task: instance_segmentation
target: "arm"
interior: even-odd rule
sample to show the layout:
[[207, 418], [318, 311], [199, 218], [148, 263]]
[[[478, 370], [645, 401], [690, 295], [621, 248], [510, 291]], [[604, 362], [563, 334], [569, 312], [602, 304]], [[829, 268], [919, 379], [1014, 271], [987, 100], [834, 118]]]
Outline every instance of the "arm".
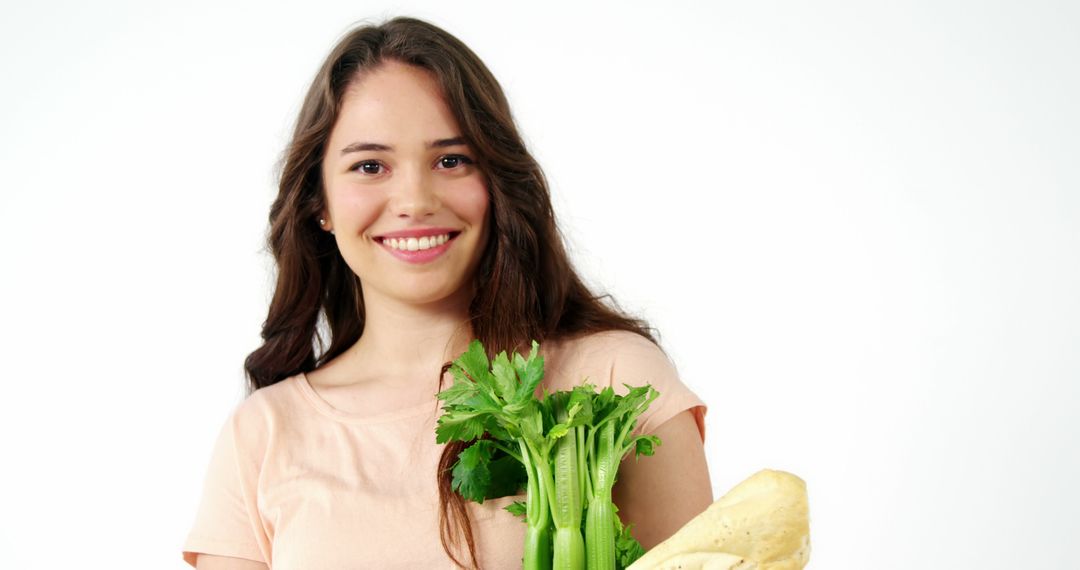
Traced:
[[625, 524], [633, 524], [631, 532], [647, 551], [672, 535], [685, 524], [713, 503], [713, 495], [701, 436], [690, 410], [684, 410], [658, 427], [654, 433], [662, 442], [652, 457], [644, 456], [635, 459], [632, 452], [622, 461], [612, 493], [613, 501], [619, 509], [618, 515]]
[[203, 554], [199, 554], [196, 561], [196, 566], [197, 570], [268, 570], [268, 566], [263, 563], [240, 558]]
[[203, 482], [202, 494], [195, 519], [182, 548], [184, 560], [190, 566], [199, 568], [247, 570], [253, 568], [268, 570], [264, 561], [270, 556], [271, 544], [259, 521], [257, 487], [262, 459], [266, 454], [268, 434], [266, 427], [269, 422], [260, 400], [263, 394], [251, 396], [239, 405], [223, 424], [217, 436]]

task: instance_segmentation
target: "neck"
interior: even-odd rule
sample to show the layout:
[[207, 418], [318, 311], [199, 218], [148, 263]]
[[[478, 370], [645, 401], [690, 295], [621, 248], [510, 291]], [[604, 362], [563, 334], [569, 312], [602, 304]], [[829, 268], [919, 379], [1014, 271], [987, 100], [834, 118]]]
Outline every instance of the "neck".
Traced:
[[348, 350], [369, 371], [377, 370], [386, 375], [396, 377], [410, 377], [430, 375], [446, 362], [453, 360], [466, 350], [472, 334], [468, 321], [468, 290], [464, 288], [458, 294], [431, 304], [419, 305], [404, 303], [364, 289], [365, 323], [361, 338]]

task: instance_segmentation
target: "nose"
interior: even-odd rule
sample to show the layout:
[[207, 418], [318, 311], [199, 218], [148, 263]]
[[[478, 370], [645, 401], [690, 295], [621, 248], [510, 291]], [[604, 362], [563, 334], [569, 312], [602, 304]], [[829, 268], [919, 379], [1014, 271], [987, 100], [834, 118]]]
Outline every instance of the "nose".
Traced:
[[442, 205], [431, 178], [422, 173], [415, 173], [411, 175], [402, 177], [401, 182], [394, 190], [390, 200], [390, 206], [393, 216], [401, 218], [410, 218], [421, 220], [433, 215]]

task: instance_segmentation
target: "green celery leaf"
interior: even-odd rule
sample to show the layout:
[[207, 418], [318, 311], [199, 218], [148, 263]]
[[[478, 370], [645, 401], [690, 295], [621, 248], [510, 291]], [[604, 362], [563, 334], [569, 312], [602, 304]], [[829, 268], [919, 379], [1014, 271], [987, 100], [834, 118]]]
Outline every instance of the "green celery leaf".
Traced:
[[506, 404], [502, 409], [502, 413], [509, 417], [513, 418], [518, 416], [531, 404], [535, 404], [536, 400], [526, 399], [518, 400], [514, 402]]
[[478, 411], [482, 411], [492, 413], [499, 413], [502, 409], [502, 405], [491, 397], [485, 389], [479, 389], [474, 395], [465, 401], [463, 405]]
[[461, 376], [455, 375], [455, 382], [451, 387], [438, 393], [437, 398], [444, 401], [448, 404], [461, 404], [478, 393], [478, 388], [475, 383]]
[[480, 503], [488, 496], [492, 478], [489, 468], [493, 448], [490, 441], [478, 440], [460, 453], [452, 471], [452, 488], [466, 499]]
[[613, 504], [616, 516], [614, 517], [615, 535], [616, 565], [616, 570], [624, 570], [645, 553], [644, 549], [631, 533], [632, 524], [624, 527], [618, 512], [618, 507]]
[[515, 516], [524, 517], [526, 516], [527, 507], [525, 502], [521, 501], [516, 501], [503, 508]]
[[648, 405], [655, 396], [652, 396], [655, 392], [650, 385], [638, 386], [637, 387], [624, 384], [628, 390], [627, 394], [618, 399], [615, 410], [612, 413], [619, 416], [628, 416], [635, 419]]
[[534, 339], [532, 342], [532, 348], [527, 359], [523, 359], [520, 355], [515, 354], [514, 365], [520, 381], [516, 398], [518, 400], [534, 397], [536, 388], [540, 383], [544, 375], [544, 364], [543, 357], [538, 354], [539, 345]]
[[543, 453], [549, 448], [545, 444], [543, 428], [543, 418], [540, 404], [535, 401], [531, 401], [522, 412], [518, 415], [519, 419], [518, 424], [526, 444]]
[[615, 393], [613, 388], [609, 386], [603, 389], [593, 400], [594, 423], [607, 416], [610, 412], [614, 405], [615, 397]]
[[449, 370], [455, 380], [455, 384], [459, 382], [475, 386], [477, 383], [468, 373], [465, 369], [461, 367], [458, 361], [455, 361]]
[[453, 366], [461, 369], [477, 383], [490, 387], [494, 386], [495, 382], [489, 369], [490, 365], [486, 352], [482, 344], [478, 339], [474, 339], [470, 344], [466, 351], [454, 361]]
[[436, 429], [436, 443], [446, 443], [450, 441], [469, 441], [480, 437], [484, 432], [484, 422], [488, 414], [481, 412], [451, 409], [439, 416]]
[[594, 388], [591, 384], [586, 383], [573, 388], [568, 402], [569, 418], [568, 427], [585, 426], [590, 425], [593, 420], [594, 415], [593, 400], [596, 396]]
[[[598, 424], [603, 421], [614, 421], [617, 431], [621, 431], [623, 427], [630, 423], [636, 422], [638, 416], [646, 410], [651, 402], [660, 394], [649, 385], [637, 387], [624, 384], [628, 390], [627, 394], [620, 396], [616, 396], [613, 405], [605, 416], [601, 418], [594, 418], [594, 423]], [[632, 426], [627, 432], [632, 431]]]
[[662, 444], [661, 439], [654, 435], [641, 435], [635, 437], [631, 442], [634, 446], [635, 459], [639, 455], [652, 456], [654, 453], [654, 448]]
[[563, 437], [567, 434], [569, 429], [567, 424], [557, 424], [550, 429], [547, 435], [548, 439], [553, 442], [558, 439]]
[[492, 374], [495, 381], [496, 392], [504, 401], [511, 402], [515, 402], [518, 384], [517, 375], [505, 351], [499, 353], [491, 363], [492, 367]]
[[616, 565], [616, 570], [623, 570], [629, 566], [635, 561], [644, 555], [645, 551], [641, 545], [632, 535], [630, 531], [631, 524], [624, 528], [616, 515], [616, 533], [615, 537]]
[[517, 443], [514, 441], [519, 434], [516, 434], [512, 427], [505, 426], [501, 420], [495, 414], [487, 417], [484, 423], [484, 428], [486, 432], [490, 434], [493, 439], [501, 441], [507, 442], [516, 447]]

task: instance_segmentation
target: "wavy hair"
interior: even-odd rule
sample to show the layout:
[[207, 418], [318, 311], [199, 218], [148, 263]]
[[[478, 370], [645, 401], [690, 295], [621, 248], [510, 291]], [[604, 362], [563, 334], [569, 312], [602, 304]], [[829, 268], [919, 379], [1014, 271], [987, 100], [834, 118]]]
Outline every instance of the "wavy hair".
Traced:
[[[317, 219], [327, 202], [320, 169], [328, 141], [339, 114], [343, 94], [352, 81], [390, 59], [426, 69], [436, 79], [466, 141], [477, 154], [477, 165], [486, 178], [489, 195], [488, 224], [491, 232], [472, 282], [475, 291], [468, 310], [471, 332], [492, 354], [526, 349], [532, 340], [561, 339], [600, 331], [621, 330], [634, 332], [656, 342], [648, 323], [623, 313], [609, 295], [594, 295], [573, 268], [556, 224], [547, 181], [519, 135], [502, 88], [476, 54], [457, 38], [433, 24], [411, 17], [395, 17], [377, 25], [367, 24], [351, 29], [334, 47], [317, 72], [302, 104], [292, 137], [282, 157], [277, 195], [270, 210], [267, 243], [277, 266], [276, 283], [261, 334], [263, 344], [244, 359], [248, 394], [302, 372], [309, 372], [341, 354], [361, 337], [366, 317], [359, 278], [344, 261], [332, 236], [320, 229]], [[463, 498], [452, 490], [450, 469], [467, 443], [451, 442], [444, 447], [437, 474], [440, 539], [446, 554], [460, 566], [467, 567], [450, 548], [463, 536], [473, 568], [478, 566], [470, 518]], [[320, 333], [321, 317], [329, 331], [329, 347]], [[447, 363], [438, 372], [440, 390]]]

